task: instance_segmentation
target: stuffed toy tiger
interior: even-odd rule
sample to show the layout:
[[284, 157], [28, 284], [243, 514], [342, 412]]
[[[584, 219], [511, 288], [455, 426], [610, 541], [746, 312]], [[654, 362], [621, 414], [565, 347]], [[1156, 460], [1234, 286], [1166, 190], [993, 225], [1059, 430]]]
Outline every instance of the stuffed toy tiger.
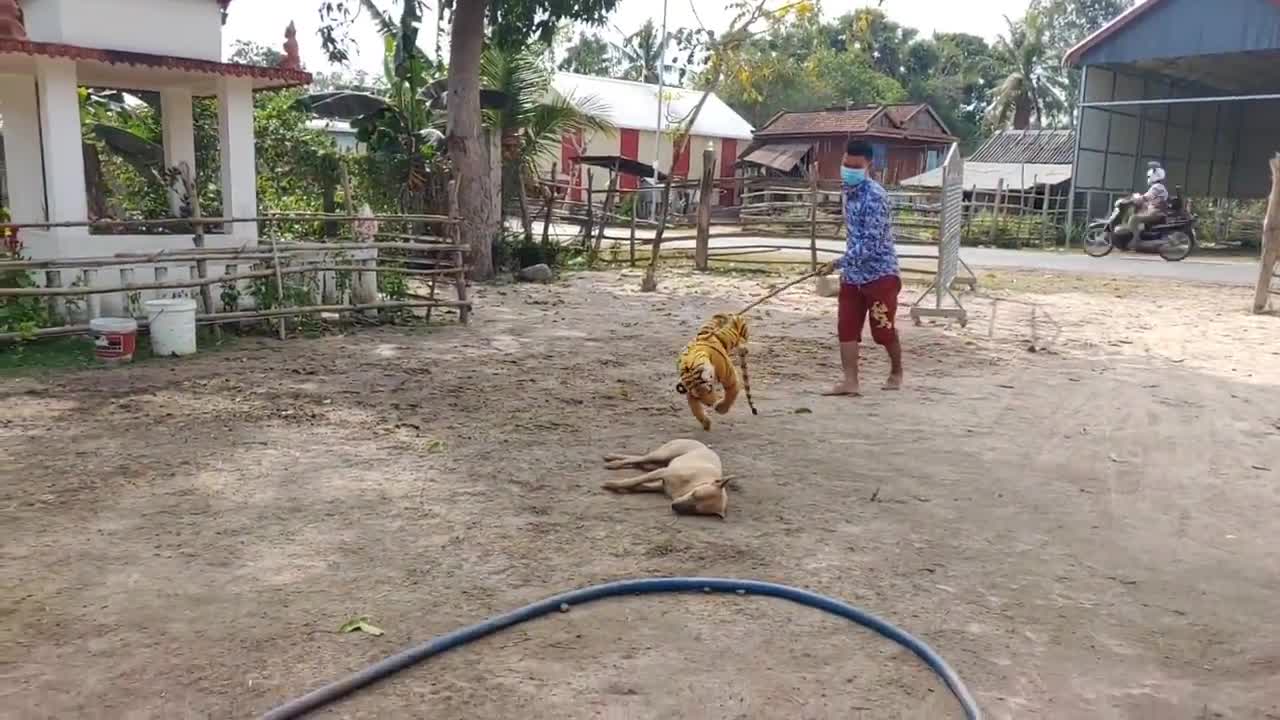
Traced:
[[[720, 414], [726, 414], [731, 410], [739, 391], [739, 377], [731, 357], [736, 354], [742, 366], [742, 385], [753, 414], [758, 414], [752, 399], [746, 358], [747, 352], [748, 330], [745, 318], [741, 315], [715, 314], [711, 320], [704, 324], [678, 357], [677, 366], [680, 380], [676, 387], [677, 392], [686, 396], [690, 410], [705, 430], [710, 430], [711, 422], [705, 411], [705, 407], [712, 407]], [[723, 397], [717, 392], [717, 383], [724, 389]]]

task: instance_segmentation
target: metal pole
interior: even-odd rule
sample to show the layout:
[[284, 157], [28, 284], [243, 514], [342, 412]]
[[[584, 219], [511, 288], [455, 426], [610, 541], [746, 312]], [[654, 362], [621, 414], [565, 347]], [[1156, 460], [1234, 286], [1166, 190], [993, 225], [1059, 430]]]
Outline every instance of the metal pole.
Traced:
[[[660, 152], [663, 134], [663, 111], [664, 69], [667, 27], [668, 0], [663, 0], [662, 24], [657, 73], [658, 77], [657, 94], [657, 117], [655, 139], [653, 171], [653, 182], [655, 189], [659, 182], [659, 174]], [[657, 204], [655, 199], [655, 210]]]
[[1081, 137], [1084, 124], [1084, 115], [1085, 109], [1083, 105], [1085, 99], [1090, 67], [1086, 65], [1082, 70], [1077, 115], [1075, 123], [1075, 136], [1072, 173], [1068, 193], [1066, 218], [1064, 225], [1064, 245], [1066, 250], [1071, 250], [1071, 231], [1074, 221], [1077, 187], [1077, 180], [1079, 172], [1079, 156], [1081, 145]]

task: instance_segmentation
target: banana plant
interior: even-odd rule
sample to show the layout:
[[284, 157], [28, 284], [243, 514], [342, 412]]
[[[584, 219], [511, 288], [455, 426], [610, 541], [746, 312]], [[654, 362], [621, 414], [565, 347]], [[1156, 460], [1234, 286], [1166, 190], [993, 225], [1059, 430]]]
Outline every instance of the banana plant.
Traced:
[[563, 137], [580, 132], [612, 134], [617, 129], [607, 120], [610, 108], [594, 96], [566, 97], [555, 94], [552, 85], [553, 74], [539, 53], [531, 49], [507, 50], [491, 46], [484, 51], [480, 72], [482, 87], [498, 93], [497, 97], [505, 99], [498, 106], [484, 111], [486, 125], [501, 133], [505, 160], [519, 164], [525, 176], [536, 175], [539, 162], [558, 155]]

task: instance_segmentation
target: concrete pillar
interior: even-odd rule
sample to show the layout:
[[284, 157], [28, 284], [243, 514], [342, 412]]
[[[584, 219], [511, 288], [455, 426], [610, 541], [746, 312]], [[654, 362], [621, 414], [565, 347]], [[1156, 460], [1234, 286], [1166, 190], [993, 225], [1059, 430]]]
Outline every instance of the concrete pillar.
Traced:
[[0, 113], [4, 121], [3, 134], [9, 209], [14, 222], [38, 222], [46, 220], [44, 194], [43, 161], [40, 144], [39, 119], [35, 77], [28, 75], [0, 76]]
[[[219, 116], [223, 215], [230, 217], [254, 217], [258, 215], [256, 187], [253, 87], [251, 79], [226, 77], [219, 80]], [[259, 237], [257, 223], [237, 223], [231, 230], [239, 240], [255, 240]]]
[[[196, 164], [192, 95], [190, 91], [182, 88], [172, 88], [161, 91], [161, 113], [163, 121], [162, 136], [166, 168], [180, 168], [185, 163], [190, 170], [192, 180], [195, 181], [197, 169]], [[170, 190], [170, 210], [174, 217], [180, 216], [181, 204], [180, 184]]]
[[[50, 222], [87, 221], [88, 211], [76, 66], [72, 60], [37, 59], [36, 71], [40, 105], [40, 116], [49, 218]], [[88, 235], [87, 227], [70, 230], [64, 228], [57, 233], [72, 242], [74, 235]], [[64, 243], [64, 249], [71, 250], [75, 246]]]

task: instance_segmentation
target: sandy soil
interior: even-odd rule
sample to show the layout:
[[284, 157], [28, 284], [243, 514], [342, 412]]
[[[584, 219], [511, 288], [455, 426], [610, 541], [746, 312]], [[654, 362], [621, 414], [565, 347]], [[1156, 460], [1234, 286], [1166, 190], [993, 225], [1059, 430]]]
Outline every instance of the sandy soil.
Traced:
[[[658, 295], [639, 295], [636, 278], [615, 272], [576, 275], [558, 285], [482, 288], [473, 326], [413, 331], [382, 329], [284, 344], [264, 339], [186, 361], [0, 381], [0, 528], [0, 715], [11, 718], [245, 718], [415, 642], [562, 590], [609, 579], [666, 574], [708, 574], [782, 581], [839, 597], [880, 614], [931, 643], [957, 668], [992, 718], [1280, 718], [1280, 318], [1247, 316], [1247, 291], [1006, 274], [985, 280], [989, 297], [969, 297], [970, 325], [903, 326], [909, 385], [903, 392], [840, 400], [815, 396], [836, 375], [832, 302], [797, 289], [756, 316], [752, 374], [760, 417], [741, 407], [704, 437], [673, 391], [673, 356], [702, 318], [760, 294], [766, 279], [669, 275]], [[420, 666], [320, 714], [337, 718], [958, 718], [946, 690], [911, 656], [878, 637], [812, 611], [764, 599], [700, 596], [619, 600], [536, 621]], [[674, 518], [659, 497], [606, 494], [599, 455], [688, 435], [707, 439], [736, 476], [728, 521]], [[345, 620], [364, 614], [387, 632], [382, 637], [334, 632]], [[876, 380], [887, 371], [880, 353], [869, 353], [864, 371]]]

